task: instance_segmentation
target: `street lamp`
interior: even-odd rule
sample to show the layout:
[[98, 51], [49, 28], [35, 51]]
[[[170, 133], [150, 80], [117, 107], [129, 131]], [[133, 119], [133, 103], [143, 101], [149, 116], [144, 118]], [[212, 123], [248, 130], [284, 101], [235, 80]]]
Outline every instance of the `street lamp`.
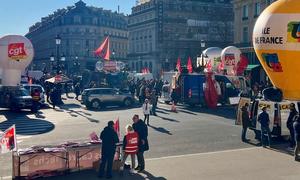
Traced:
[[59, 69], [60, 71], [59, 64], [59, 47], [61, 43], [61, 38], [58, 34], [55, 38], [56, 46], [56, 53], [57, 57], [56, 62], [57, 60], [56, 65], [56, 70], [57, 70], [56, 74], [59, 74]]
[[[65, 62], [66, 60], [65, 56], [63, 55], [60, 56], [59, 49], [60, 44], [61, 46], [61, 38], [58, 34], [55, 38], [56, 50], [56, 74], [59, 74], [60, 72], [61, 67], [60, 62], [61, 60], [61, 62]], [[55, 59], [53, 52], [50, 57], [50, 60], [53, 66]]]
[[115, 56], [115, 50], [113, 48], [112, 55], [112, 60], [116, 59], [114, 58]]
[[204, 66], [204, 61], [203, 50], [205, 47], [205, 41], [203, 40], [202, 39], [200, 45], [201, 43], [201, 66]]
[[78, 56], [75, 56], [75, 62], [73, 63], [74, 67], [74, 71], [77, 73], [75, 73], [77, 76], [79, 69], [80, 71], [80, 64], [78, 60]]
[[205, 61], [204, 63], [204, 58], [207, 58], [208, 56], [203, 54], [203, 49], [205, 48], [205, 44], [206, 45], [204, 40], [201, 40], [200, 44], [200, 48], [201, 54], [200, 53], [201, 58], [200, 56], [201, 60], [201, 63], [199, 63], [199, 58], [198, 60], [198, 64], [201, 69], [201, 71], [203, 71], [206, 65]]

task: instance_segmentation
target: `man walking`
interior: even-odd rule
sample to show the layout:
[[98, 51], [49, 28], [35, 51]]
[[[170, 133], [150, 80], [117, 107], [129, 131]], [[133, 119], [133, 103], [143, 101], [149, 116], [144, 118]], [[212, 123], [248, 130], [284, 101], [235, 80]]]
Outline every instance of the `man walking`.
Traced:
[[106, 178], [110, 179], [111, 177], [112, 179], [112, 167], [115, 153], [116, 149], [116, 143], [120, 142], [119, 141], [118, 136], [113, 127], [114, 126], [114, 122], [113, 121], [109, 121], [107, 127], [104, 128], [100, 135], [100, 139], [102, 140], [101, 159], [101, 160], [98, 177], [101, 178], [104, 176], [104, 170], [106, 165], [107, 165], [106, 170]]
[[295, 117], [298, 113], [295, 107], [295, 104], [293, 103], [291, 103], [289, 109], [290, 107], [290, 111], [288, 119], [286, 125], [290, 132], [290, 147], [289, 147], [290, 149], [294, 148], [295, 144], [295, 137], [294, 133], [293, 122]]
[[296, 144], [294, 153], [295, 155], [295, 159], [296, 161], [300, 161], [299, 157], [300, 147], [300, 117], [298, 116], [296, 116], [294, 120], [293, 127], [294, 128], [295, 140]]
[[249, 104], [248, 103], [244, 103], [246, 104], [241, 108], [242, 112], [242, 128], [243, 126], [242, 133], [242, 141], [245, 142], [249, 141], [250, 140], [246, 139], [246, 134], [247, 130], [250, 125], [251, 122], [250, 121], [248, 109]]
[[139, 171], [137, 172], [142, 172], [145, 168], [144, 152], [149, 150], [149, 146], [147, 136], [148, 138], [148, 129], [145, 123], [140, 119], [138, 115], [134, 115], [132, 119], [133, 121], [133, 128], [135, 132], [137, 132], [139, 138], [138, 147], [138, 151], [137, 155], [138, 161], [138, 166], [134, 169], [137, 170]]
[[268, 113], [267, 114], [266, 109], [265, 105], [262, 109], [262, 111], [259, 115], [258, 118], [258, 122], [260, 122], [261, 126], [261, 142], [263, 147], [266, 147], [266, 144], [264, 138], [264, 133], [267, 133], [268, 137], [268, 144], [270, 148], [271, 142], [271, 132], [269, 126], [270, 121]]

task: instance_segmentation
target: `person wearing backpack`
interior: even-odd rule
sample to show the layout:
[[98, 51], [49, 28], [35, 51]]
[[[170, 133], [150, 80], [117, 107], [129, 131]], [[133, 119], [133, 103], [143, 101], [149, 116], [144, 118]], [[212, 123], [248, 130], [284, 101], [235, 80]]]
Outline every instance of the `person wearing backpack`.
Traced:
[[134, 131], [132, 126], [131, 125], [127, 125], [126, 128], [126, 134], [123, 139], [123, 156], [121, 164], [120, 173], [121, 176], [123, 176], [124, 170], [124, 165], [126, 160], [129, 155], [131, 156], [131, 163], [132, 165], [130, 171], [131, 175], [134, 171], [135, 165], [135, 156], [137, 155], [138, 149], [138, 144], [139, 140], [138, 133]]

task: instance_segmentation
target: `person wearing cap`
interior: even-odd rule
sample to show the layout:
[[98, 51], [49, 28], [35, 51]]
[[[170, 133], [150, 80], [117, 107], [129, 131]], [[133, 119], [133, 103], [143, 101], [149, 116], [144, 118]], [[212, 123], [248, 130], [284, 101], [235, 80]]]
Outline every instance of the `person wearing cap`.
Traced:
[[290, 144], [289, 148], [294, 148], [295, 144], [295, 137], [294, 133], [293, 122], [295, 117], [298, 113], [295, 107], [295, 104], [293, 103], [291, 103], [289, 107], [290, 109], [290, 111], [289, 116], [287, 120], [286, 125], [289, 130], [290, 134]]
[[109, 121], [107, 127], [104, 128], [100, 135], [100, 139], [102, 140], [101, 155], [101, 160], [98, 177], [101, 178], [104, 176], [104, 170], [106, 165], [107, 165], [106, 170], [106, 178], [110, 179], [111, 177], [112, 179], [112, 167], [115, 153], [116, 149], [116, 145], [119, 141], [118, 136], [113, 127], [114, 126], [114, 122], [113, 121]]
[[247, 130], [249, 127], [251, 122], [250, 121], [248, 109], [249, 105], [248, 103], [244, 103], [246, 104], [241, 108], [242, 114], [242, 128], [243, 126], [242, 133], [242, 141], [245, 142], [249, 141], [250, 140], [246, 139], [246, 134]]
[[300, 151], [300, 119], [299, 115], [296, 115], [296, 116], [293, 123], [294, 132], [295, 136], [294, 135], [295, 140], [295, 144], [296, 144], [294, 152], [295, 158], [296, 161], [300, 161], [299, 155]]
[[259, 115], [258, 117], [258, 121], [261, 125], [261, 143], [263, 147], [266, 147], [266, 143], [264, 139], [265, 139], [264, 137], [264, 133], [267, 133], [268, 137], [268, 145], [270, 148], [271, 142], [271, 132], [269, 127], [270, 121], [268, 113], [266, 111], [267, 107], [265, 105], [262, 109], [262, 111]]

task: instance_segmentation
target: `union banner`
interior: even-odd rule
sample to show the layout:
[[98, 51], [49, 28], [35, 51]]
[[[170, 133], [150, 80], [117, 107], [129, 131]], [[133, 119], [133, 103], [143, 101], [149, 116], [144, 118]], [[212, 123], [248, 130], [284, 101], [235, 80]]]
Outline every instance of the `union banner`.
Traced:
[[7, 153], [11, 151], [15, 151], [17, 148], [16, 136], [16, 132], [15, 125], [13, 125], [4, 132], [0, 138], [0, 154], [5, 153]]

